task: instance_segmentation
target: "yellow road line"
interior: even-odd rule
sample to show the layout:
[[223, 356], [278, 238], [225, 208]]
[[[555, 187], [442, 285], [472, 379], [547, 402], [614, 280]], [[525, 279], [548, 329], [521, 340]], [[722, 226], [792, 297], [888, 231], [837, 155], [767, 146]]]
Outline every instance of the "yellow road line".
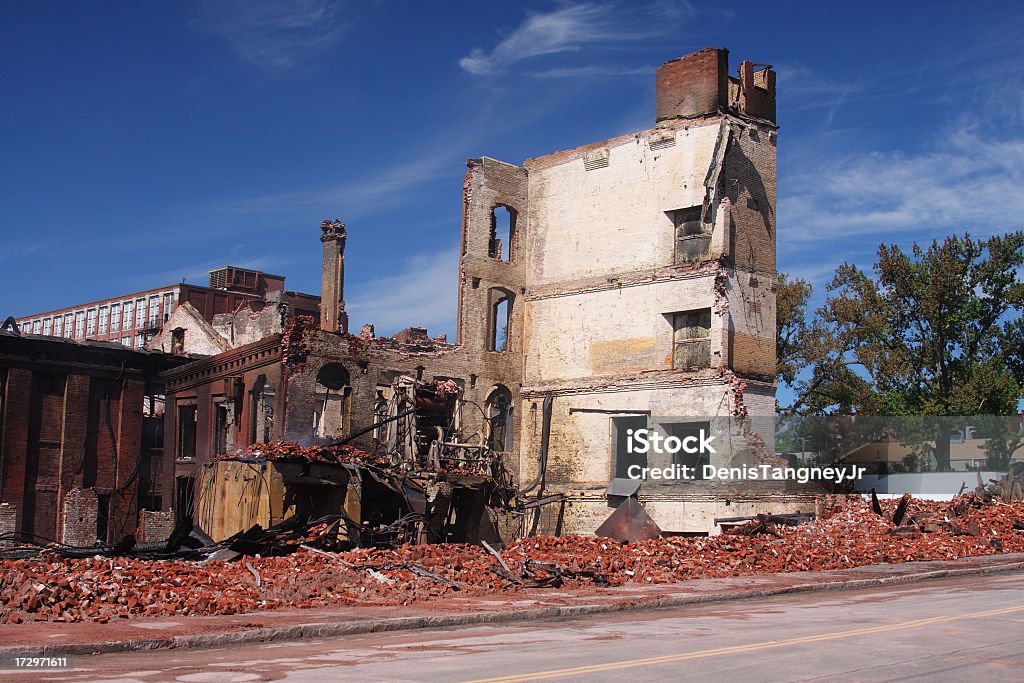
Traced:
[[642, 666], [648, 666], [708, 657], [748, 652], [797, 644], [801, 644], [887, 632], [924, 626], [951, 621], [989, 617], [1024, 611], [1024, 605], [1019, 606], [960, 615], [949, 615], [916, 620], [887, 625], [778, 640], [769, 641], [680, 654], [620, 661], [602, 664], [477, 680], [469, 683], [508, 683], [556, 678], [609, 671]]

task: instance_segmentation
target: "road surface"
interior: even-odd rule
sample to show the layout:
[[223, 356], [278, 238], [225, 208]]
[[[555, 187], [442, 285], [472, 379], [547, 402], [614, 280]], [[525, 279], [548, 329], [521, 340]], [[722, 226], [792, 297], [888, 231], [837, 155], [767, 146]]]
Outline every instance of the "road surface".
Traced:
[[259, 644], [212, 650], [177, 650], [75, 657], [73, 670], [40, 672], [29, 679], [12, 672], [0, 672], [0, 683], [8, 680], [185, 682], [286, 681], [617, 681], [737, 680], [744, 681], [841, 680], [1024, 681], [1024, 573], [942, 579], [913, 585], [846, 592], [798, 594], [655, 611], [622, 613], [573, 620], [376, 634], [304, 642]]

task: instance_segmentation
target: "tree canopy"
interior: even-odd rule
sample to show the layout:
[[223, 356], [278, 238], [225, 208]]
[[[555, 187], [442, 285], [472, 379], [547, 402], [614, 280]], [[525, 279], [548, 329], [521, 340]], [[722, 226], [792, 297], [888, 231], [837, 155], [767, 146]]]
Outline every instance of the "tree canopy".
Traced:
[[780, 409], [783, 414], [818, 414], [830, 412], [854, 412], [879, 415], [1003, 415], [1015, 413], [1024, 383], [1024, 282], [1020, 280], [1024, 254], [1024, 233], [1016, 232], [981, 240], [955, 235], [923, 247], [915, 244], [908, 254], [895, 245], [880, 245], [872, 275], [847, 262], [840, 266], [828, 288], [826, 302], [807, 320], [807, 303], [813, 290], [808, 282], [779, 275], [777, 312], [778, 378], [795, 392], [793, 403]]

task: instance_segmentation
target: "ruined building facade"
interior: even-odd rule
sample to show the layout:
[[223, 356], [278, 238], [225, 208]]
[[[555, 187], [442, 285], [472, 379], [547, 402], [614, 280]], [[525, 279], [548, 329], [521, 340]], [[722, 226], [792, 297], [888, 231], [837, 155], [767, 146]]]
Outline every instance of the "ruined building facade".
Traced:
[[0, 330], [0, 537], [0, 543], [58, 541], [83, 548], [99, 543], [116, 543], [130, 535], [141, 541], [162, 540], [170, 531], [171, 522], [173, 461], [163, 451], [164, 395], [160, 372], [187, 362], [189, 358], [148, 351], [133, 351], [113, 342], [81, 341], [4, 330]]
[[[282, 439], [308, 443], [335, 439], [375, 423], [375, 407], [400, 376], [456, 382], [468, 406], [459, 417], [462, 435], [484, 439], [504, 460], [525, 496], [554, 495], [565, 503], [544, 508], [538, 532], [591, 533], [608, 514], [604, 492], [609, 482], [638, 460], [624, 449], [625, 429], [646, 427], [670, 434], [693, 427], [688, 418], [772, 416], [775, 390], [776, 169], [775, 73], [742, 61], [737, 77], [729, 74], [727, 50], [710, 48], [664, 64], [657, 72], [656, 125], [647, 130], [513, 164], [485, 157], [469, 161], [464, 183], [457, 340], [452, 345], [412, 329], [391, 340], [345, 334], [343, 293], [344, 226], [334, 221], [322, 225], [324, 300], [339, 303], [321, 311], [319, 327], [293, 320], [282, 332], [168, 373], [167, 433], [178, 460], [178, 492], [192, 490], [196, 463], [256, 442]], [[648, 482], [639, 495], [660, 528], [675, 533], [714, 532], [714, 518], [807, 509], [814, 501], [766, 494], [722, 495], [692, 482], [661, 485]], [[770, 435], [737, 429], [737, 440], [770, 442]], [[354, 442], [370, 448], [370, 434]], [[651, 457], [644, 465], [668, 465]]]

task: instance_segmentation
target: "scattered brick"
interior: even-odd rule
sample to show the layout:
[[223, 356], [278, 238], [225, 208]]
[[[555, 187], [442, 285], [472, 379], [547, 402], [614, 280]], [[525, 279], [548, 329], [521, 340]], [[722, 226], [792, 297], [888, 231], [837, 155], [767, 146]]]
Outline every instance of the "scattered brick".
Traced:
[[[690, 538], [669, 538], [625, 544], [598, 537], [538, 537], [521, 540], [501, 550], [507, 573], [483, 547], [466, 545], [408, 545], [393, 549], [361, 548], [338, 554], [304, 548], [284, 557], [250, 557], [239, 563], [141, 560], [132, 558], [65, 559], [47, 551], [31, 559], [0, 560], [0, 623], [93, 621], [100, 623], [143, 616], [234, 614], [287, 607], [304, 608], [344, 605], [400, 605], [458, 594], [506, 594], [553, 586], [581, 589], [639, 583], [667, 583], [694, 579], [781, 572], [834, 570], [862, 565], [951, 559], [1024, 550], [1024, 503], [985, 503], [970, 495], [947, 503], [913, 500], [907, 504], [908, 521], [902, 528], [872, 512], [868, 503], [856, 497], [829, 517], [795, 527], [776, 523], [768, 533]], [[883, 501], [883, 510], [891, 516], [897, 501]]]

